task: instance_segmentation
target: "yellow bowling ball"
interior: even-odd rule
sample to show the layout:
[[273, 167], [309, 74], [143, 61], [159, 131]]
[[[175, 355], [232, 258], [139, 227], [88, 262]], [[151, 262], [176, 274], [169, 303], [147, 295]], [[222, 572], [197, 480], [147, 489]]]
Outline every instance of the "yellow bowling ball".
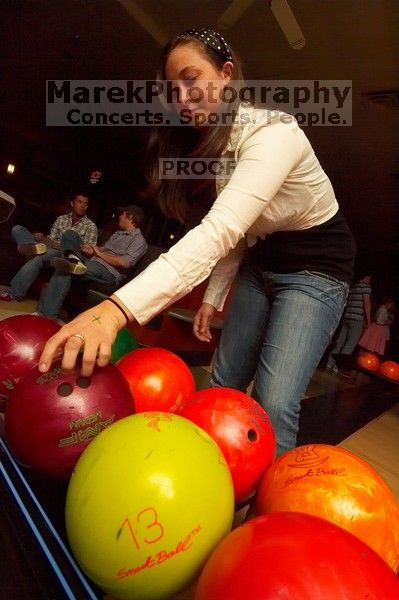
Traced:
[[66, 525], [68, 537], [73, 553], [87, 575], [103, 590], [122, 600], [157, 600], [169, 597], [185, 587], [195, 577], [218, 542], [230, 531], [234, 510], [234, 494], [230, 471], [218, 447], [208, 434], [189, 421], [179, 416], [166, 413], [151, 412], [133, 415], [116, 422], [94, 439], [81, 456], [71, 477], [66, 500]]

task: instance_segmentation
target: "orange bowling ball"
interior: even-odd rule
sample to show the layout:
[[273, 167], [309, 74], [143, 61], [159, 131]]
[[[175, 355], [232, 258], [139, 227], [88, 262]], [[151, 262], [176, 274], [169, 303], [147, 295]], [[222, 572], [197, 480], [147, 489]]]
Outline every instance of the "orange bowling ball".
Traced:
[[383, 361], [380, 365], [378, 372], [381, 375], [395, 381], [399, 382], [399, 363], [392, 361]]
[[372, 371], [378, 371], [380, 364], [378, 357], [374, 353], [370, 352], [364, 352], [359, 355], [357, 359], [357, 364], [362, 368]]
[[323, 518], [340, 526], [356, 536], [372, 548], [397, 572], [399, 565], [399, 505], [386, 483], [368, 463], [356, 455], [342, 448], [323, 444], [317, 444], [298, 447], [285, 453], [276, 460], [265, 473], [258, 491], [255, 510], [258, 515], [268, 513], [285, 511], [306, 513]]

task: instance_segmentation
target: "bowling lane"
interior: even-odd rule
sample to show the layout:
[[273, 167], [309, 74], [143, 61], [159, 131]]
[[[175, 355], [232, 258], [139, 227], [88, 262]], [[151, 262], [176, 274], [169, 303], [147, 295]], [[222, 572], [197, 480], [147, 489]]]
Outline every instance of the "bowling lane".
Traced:
[[385, 412], [341, 442], [341, 446], [357, 454], [370, 463], [379, 473], [387, 483], [399, 502], [399, 473], [397, 457], [399, 456], [399, 404], [395, 404], [391, 409]]

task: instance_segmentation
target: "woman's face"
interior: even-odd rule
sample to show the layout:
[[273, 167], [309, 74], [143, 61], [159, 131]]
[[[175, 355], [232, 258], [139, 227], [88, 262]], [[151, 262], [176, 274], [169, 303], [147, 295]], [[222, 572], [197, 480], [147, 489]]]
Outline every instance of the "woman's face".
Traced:
[[179, 88], [179, 97], [174, 96], [174, 106], [176, 111], [185, 118], [190, 119], [190, 124], [197, 126], [205, 125], [212, 120], [211, 114], [216, 115], [220, 109], [222, 102], [224, 88], [231, 80], [233, 66], [232, 62], [226, 62], [221, 70], [217, 69], [199, 50], [195, 43], [187, 43], [176, 47], [170, 54], [167, 60], [165, 72], [167, 80], [172, 80], [174, 88]]

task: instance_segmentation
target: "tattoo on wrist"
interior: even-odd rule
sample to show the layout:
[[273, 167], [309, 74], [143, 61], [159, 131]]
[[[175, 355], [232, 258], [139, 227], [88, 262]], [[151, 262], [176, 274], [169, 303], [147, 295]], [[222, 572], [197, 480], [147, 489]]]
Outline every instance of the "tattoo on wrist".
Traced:
[[94, 317], [93, 318], [93, 322], [99, 322], [97, 323], [101, 324], [101, 316], [96, 316]]

